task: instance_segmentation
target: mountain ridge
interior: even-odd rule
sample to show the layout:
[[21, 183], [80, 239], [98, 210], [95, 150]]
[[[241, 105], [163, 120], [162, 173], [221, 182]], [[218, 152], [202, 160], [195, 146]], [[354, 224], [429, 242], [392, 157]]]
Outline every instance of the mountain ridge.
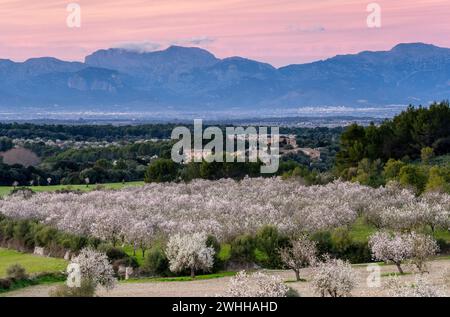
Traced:
[[310, 63], [288, 65], [277, 68], [269, 64], [237, 56], [220, 59], [205, 49], [193, 47], [171, 46], [164, 50], [151, 52], [139, 52], [118, 48], [98, 50], [85, 57], [85, 62], [68, 62], [51, 57], [31, 58], [23, 62], [16, 62], [6, 59], [0, 59], [0, 107], [46, 107], [57, 105], [62, 108], [75, 109], [89, 107], [105, 108], [112, 105], [136, 110], [161, 109], [172, 107], [185, 110], [242, 108], [251, 109], [276, 107], [329, 106], [378, 106], [392, 104], [426, 103], [450, 98], [450, 49], [422, 43], [401, 43], [386, 51], [363, 51], [356, 54], [339, 55]]

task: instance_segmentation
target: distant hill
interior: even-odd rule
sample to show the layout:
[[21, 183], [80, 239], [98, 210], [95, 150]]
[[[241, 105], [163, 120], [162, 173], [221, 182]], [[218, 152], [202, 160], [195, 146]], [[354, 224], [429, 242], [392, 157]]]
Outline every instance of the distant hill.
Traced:
[[19, 64], [9, 60], [0, 60], [0, 110], [7, 110], [11, 107], [29, 107], [62, 110], [88, 110], [93, 109], [109, 111], [113, 109], [142, 111], [163, 110], [168, 108], [183, 110], [215, 110], [275, 108], [310, 106], [381, 106], [391, 104], [427, 104], [432, 101], [438, 101], [450, 98], [450, 49], [422, 43], [398, 44], [389, 51], [367, 52], [351, 55], [340, 55], [326, 60], [277, 68], [265, 63], [238, 57], [220, 59], [204, 49], [172, 46], [162, 51], [141, 53], [120, 49], [99, 50], [86, 57], [84, 63], [60, 61], [54, 58], [34, 58]]

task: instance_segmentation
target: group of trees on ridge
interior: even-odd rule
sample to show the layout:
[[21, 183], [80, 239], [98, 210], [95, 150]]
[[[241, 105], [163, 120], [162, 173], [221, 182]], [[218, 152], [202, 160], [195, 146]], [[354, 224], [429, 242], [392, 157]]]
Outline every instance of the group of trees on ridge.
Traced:
[[379, 126], [372, 125], [365, 127], [354, 124], [348, 127], [340, 137], [340, 149], [336, 156], [335, 176], [348, 180], [354, 180], [368, 185], [377, 186], [385, 184], [388, 180], [395, 180], [415, 188], [417, 192], [422, 192], [428, 187], [439, 188], [449, 192], [450, 172], [450, 158], [446, 155], [450, 153], [450, 107], [448, 102], [433, 103], [430, 107], [410, 107], [406, 110], [391, 120], [387, 120]]

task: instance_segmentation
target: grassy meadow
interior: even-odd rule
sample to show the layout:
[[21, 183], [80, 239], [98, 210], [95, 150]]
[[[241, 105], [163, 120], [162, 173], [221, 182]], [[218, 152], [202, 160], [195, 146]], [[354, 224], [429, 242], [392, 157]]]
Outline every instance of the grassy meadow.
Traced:
[[[137, 182], [117, 183], [113, 183], [101, 184], [97, 185], [93, 184], [88, 186], [84, 185], [62, 185], [40, 186], [29, 186], [24, 188], [29, 188], [36, 192], [52, 192], [64, 189], [67, 189], [83, 191], [89, 191], [93, 190], [97, 188], [97, 186], [101, 186], [107, 189], [121, 189], [125, 187], [134, 186], [141, 186], [145, 183], [142, 181], [135, 181]], [[0, 186], [0, 197], [7, 195], [13, 190], [13, 186]]]
[[7, 276], [6, 272], [9, 267], [15, 264], [19, 264], [25, 268], [28, 274], [46, 272], [58, 272], [66, 270], [67, 262], [62, 259], [36, 256], [32, 254], [28, 254], [8, 249], [0, 248], [0, 278]]

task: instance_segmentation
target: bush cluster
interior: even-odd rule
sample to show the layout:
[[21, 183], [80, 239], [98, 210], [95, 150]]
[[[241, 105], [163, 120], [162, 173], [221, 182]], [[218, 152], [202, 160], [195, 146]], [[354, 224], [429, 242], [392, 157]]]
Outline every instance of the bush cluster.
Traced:
[[348, 231], [345, 229], [338, 229], [332, 232], [326, 231], [316, 233], [311, 236], [312, 240], [316, 242], [318, 250], [320, 255], [328, 254], [333, 257], [342, 259], [350, 262], [351, 263], [368, 263], [372, 261], [371, 252], [367, 241], [356, 241], [351, 238]]
[[[232, 239], [229, 244], [220, 244], [214, 236], [208, 236], [207, 244], [215, 249], [215, 254], [213, 272], [217, 272], [226, 269], [228, 265], [244, 267], [254, 264], [267, 269], [282, 269], [283, 265], [280, 255], [280, 249], [289, 246], [289, 238], [281, 233], [274, 226], [265, 226], [253, 235], [247, 234], [238, 236]], [[334, 257], [338, 257], [353, 263], [366, 263], [371, 261], [371, 253], [366, 242], [352, 240], [347, 230], [343, 229], [339, 229], [332, 232], [320, 232], [315, 234], [311, 237], [317, 244], [319, 255], [329, 254]], [[169, 262], [165, 253], [165, 248], [163, 243], [157, 243], [150, 249], [140, 270], [142, 274], [149, 276], [155, 276], [166, 277], [175, 275], [169, 269]], [[188, 275], [190, 272], [179, 272], [178, 275]]]
[[16, 264], [7, 268], [7, 276], [4, 278], [0, 278], [0, 293], [16, 289], [39, 284], [45, 282], [60, 282], [66, 280], [66, 275], [62, 273], [56, 272], [44, 272], [32, 275], [28, 275], [25, 269], [20, 265]]
[[231, 261], [239, 263], [255, 263], [263, 267], [272, 269], [281, 268], [282, 264], [279, 252], [279, 249], [288, 245], [289, 241], [288, 237], [280, 233], [276, 227], [270, 226], [264, 226], [254, 235], [250, 235], [248, 234], [239, 236], [232, 240], [231, 245]]
[[27, 250], [33, 250], [36, 246], [45, 248], [51, 254], [55, 256], [63, 256], [66, 250], [70, 250], [74, 252], [78, 251], [87, 246], [97, 246], [101, 242], [97, 239], [73, 235], [59, 231], [52, 227], [44, 225], [32, 220], [13, 220], [0, 215], [0, 244], [6, 245], [11, 244], [19, 248]]
[[115, 274], [120, 278], [124, 276], [119, 276], [119, 269], [121, 266], [125, 267], [129, 267], [138, 268], [139, 266], [137, 259], [133, 256], [128, 255], [123, 249], [113, 246], [109, 244], [104, 243], [97, 246], [97, 251], [102, 252], [100, 253], [105, 253], [108, 259], [111, 263]]

